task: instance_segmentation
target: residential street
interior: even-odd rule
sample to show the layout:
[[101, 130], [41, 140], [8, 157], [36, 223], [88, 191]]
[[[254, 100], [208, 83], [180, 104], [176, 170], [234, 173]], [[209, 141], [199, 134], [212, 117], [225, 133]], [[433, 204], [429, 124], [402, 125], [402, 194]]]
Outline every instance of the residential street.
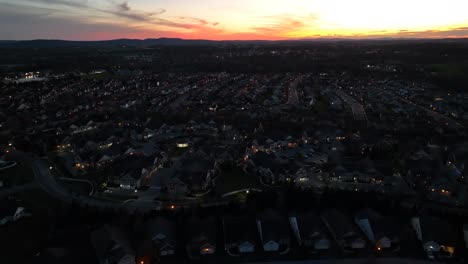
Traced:
[[115, 209], [113, 210], [123, 209], [129, 212], [148, 212], [153, 210], [157, 210], [158, 207], [156, 203], [152, 201], [135, 201], [127, 203], [120, 203], [98, 199], [88, 196], [84, 196], [71, 193], [59, 184], [58, 184], [49, 170], [47, 162], [42, 159], [33, 160], [32, 166], [36, 180], [44, 191], [62, 201], [68, 203], [75, 202], [82, 206], [88, 206], [103, 209]]

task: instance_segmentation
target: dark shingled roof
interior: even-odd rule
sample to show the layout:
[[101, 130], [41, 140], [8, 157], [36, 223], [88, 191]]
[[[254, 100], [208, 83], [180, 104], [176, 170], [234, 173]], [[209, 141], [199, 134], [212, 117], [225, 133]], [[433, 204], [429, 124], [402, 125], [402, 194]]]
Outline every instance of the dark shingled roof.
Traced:
[[147, 223], [147, 234], [149, 239], [153, 239], [156, 235], [161, 234], [162, 234], [166, 237], [165, 241], [170, 244], [174, 246], [175, 246], [176, 242], [176, 229], [175, 224], [163, 217], [155, 217], [157, 218], [150, 219]]
[[126, 254], [133, 254], [133, 250], [126, 239], [121, 230], [115, 227], [105, 225], [107, 226], [103, 227], [94, 231], [90, 235], [91, 243], [95, 250], [96, 254], [99, 259], [110, 259], [114, 260], [122, 258]]
[[189, 240], [192, 246], [197, 247], [201, 247], [203, 244], [208, 243], [211, 245], [216, 246], [216, 220], [212, 217], [208, 217], [201, 219], [197, 218], [193, 218], [187, 222], [188, 236]]
[[396, 217], [390, 216], [383, 216], [378, 213], [374, 210], [369, 208], [367, 208], [358, 212], [356, 216], [359, 219], [368, 219], [375, 236], [375, 239], [378, 240], [385, 236], [392, 240], [399, 239], [400, 232], [407, 224], [408, 226], [409, 220], [405, 223], [404, 219]]
[[263, 236], [263, 243], [270, 241], [275, 241], [277, 242], [282, 239], [289, 239], [290, 236], [289, 231], [289, 223], [286, 217], [281, 215], [277, 212], [272, 211], [268, 211], [260, 215], [257, 220], [261, 221], [262, 232]]
[[457, 239], [457, 232], [454, 225], [444, 220], [434, 217], [426, 216], [422, 216], [424, 217], [420, 217], [420, 221], [421, 227], [422, 232], [423, 242], [435, 241], [437, 243], [441, 245], [450, 246], [455, 246]]
[[224, 226], [224, 230], [226, 239], [225, 243], [231, 244], [232, 243], [240, 244], [246, 241], [250, 242], [255, 245], [255, 240], [257, 232], [255, 221], [255, 219], [248, 217], [237, 217], [227, 216], [223, 218]]
[[342, 238], [348, 234], [354, 235], [359, 233], [358, 232], [358, 231], [349, 217], [345, 214], [335, 209], [331, 209], [327, 211], [325, 211], [322, 215], [322, 216], [332, 230], [329, 230], [334, 233], [338, 239], [344, 239]]
[[320, 238], [328, 238], [328, 232], [325, 226], [320, 218], [317, 214], [313, 213], [307, 213], [303, 214], [300, 214], [296, 217], [300, 234], [302, 240]]
[[92, 232], [90, 236], [91, 243], [93, 247], [95, 250], [96, 254], [99, 259], [104, 259], [115, 244], [115, 243], [111, 238], [109, 233], [103, 228], [102, 228]]
[[202, 157], [185, 157], [178, 160], [174, 165], [176, 172], [177, 177], [182, 181], [189, 186], [196, 187], [203, 185], [206, 179], [207, 174], [209, 170], [213, 169], [214, 165], [214, 160], [210, 159], [200, 158]]

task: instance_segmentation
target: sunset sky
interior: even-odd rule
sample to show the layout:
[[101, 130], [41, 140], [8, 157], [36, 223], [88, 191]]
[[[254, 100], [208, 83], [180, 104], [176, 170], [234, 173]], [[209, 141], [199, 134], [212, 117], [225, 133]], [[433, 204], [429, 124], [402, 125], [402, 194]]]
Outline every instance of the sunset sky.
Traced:
[[297, 39], [327, 37], [343, 37], [364, 38], [397, 37], [413, 38], [468, 37], [468, 0], [286, 0], [108, 0], [0, 0], [0, 39], [39, 39], [98, 40], [122, 38], [145, 38], [174, 37], [193, 39], [235, 40], [254, 39]]

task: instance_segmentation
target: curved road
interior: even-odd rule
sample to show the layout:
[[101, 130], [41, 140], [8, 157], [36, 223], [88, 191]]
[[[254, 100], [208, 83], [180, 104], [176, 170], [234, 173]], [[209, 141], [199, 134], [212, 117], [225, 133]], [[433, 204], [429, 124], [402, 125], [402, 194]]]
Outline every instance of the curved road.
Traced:
[[3, 166], [5, 167], [0, 167], [0, 170], [5, 170], [13, 167], [17, 165], [17, 163], [15, 162], [11, 162], [13, 163], [7, 166], [6, 167], [4, 163]]
[[64, 177], [60, 177], [59, 180], [64, 181], [72, 182], [85, 183], [90, 185], [91, 187], [91, 191], [89, 193], [90, 196], [94, 194], [94, 186], [91, 181], [82, 179], [77, 179]]
[[54, 177], [50, 172], [48, 162], [43, 159], [37, 159], [32, 162], [32, 168], [37, 182], [43, 190], [52, 196], [64, 202], [69, 203], [75, 202], [81, 206], [88, 206], [103, 209], [111, 209], [118, 210], [122, 209], [132, 213], [133, 212], [148, 212], [160, 209], [160, 204], [152, 201], [137, 201], [129, 203], [122, 203], [103, 200], [89, 196], [84, 196], [72, 193], [67, 190], [56, 181]]

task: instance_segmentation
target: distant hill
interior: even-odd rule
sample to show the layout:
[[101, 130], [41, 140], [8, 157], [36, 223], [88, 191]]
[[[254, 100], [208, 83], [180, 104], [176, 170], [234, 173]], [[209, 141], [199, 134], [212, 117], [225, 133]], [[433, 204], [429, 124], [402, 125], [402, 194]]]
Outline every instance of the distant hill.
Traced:
[[384, 43], [401, 42], [405, 43], [412, 42], [445, 42], [443, 43], [459, 42], [468, 43], [468, 39], [396, 39], [388, 38], [364, 40], [356, 39], [332, 38], [309, 39], [295, 40], [267, 41], [269, 40], [234, 40], [228, 41], [198, 40], [174, 38], [160, 38], [156, 39], [146, 39], [142, 40], [136, 39], [121, 39], [98, 41], [79, 41], [57, 40], [48, 40], [44, 39], [17, 41], [11, 40], [0, 40], [0, 48], [50, 48], [95, 47], [120, 47], [125, 46], [140, 47], [163, 46], [196, 46], [219, 45], [225, 45], [229, 44], [238, 45], [253, 45], [292, 44], [300, 44], [314, 42], [355, 42]]
[[0, 41], [0, 47], [33, 48], [56, 48], [79, 47], [119, 47], [123, 46], [146, 47], [161, 45], [168, 46], [183, 46], [206, 45], [211, 45], [227, 43], [232, 43], [235, 41], [222, 41], [200, 40], [189, 40], [174, 38], [160, 38], [158, 39], [146, 39], [142, 40], [134, 39], [122, 39], [99, 41], [78, 41], [56, 40], [42, 40], [44, 39], [21, 41]]

